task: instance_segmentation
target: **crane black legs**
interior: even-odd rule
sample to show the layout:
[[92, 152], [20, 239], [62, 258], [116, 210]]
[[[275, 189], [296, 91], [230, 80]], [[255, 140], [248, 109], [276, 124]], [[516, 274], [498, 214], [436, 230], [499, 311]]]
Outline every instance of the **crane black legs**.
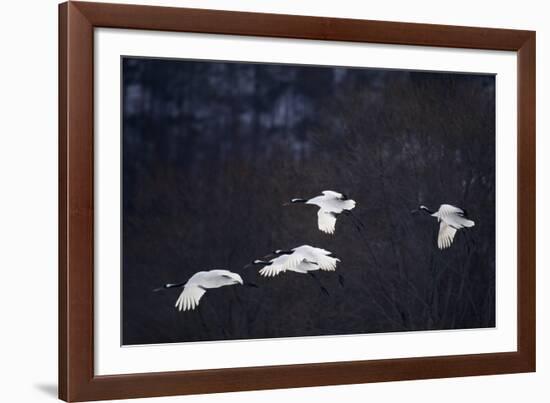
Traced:
[[357, 231], [361, 233], [364, 228], [365, 228], [363, 224], [357, 216], [350, 210], [344, 210], [343, 213], [347, 216], [349, 216], [351, 221], [357, 230]]
[[307, 273], [317, 282], [320, 287], [321, 291], [328, 296], [330, 296], [330, 295], [328, 291], [323, 285], [316, 275], [312, 272], [311, 271]]
[[210, 328], [208, 327], [204, 318], [201, 306], [199, 304], [198, 311], [198, 315], [202, 326], [208, 335], [210, 332]]
[[338, 274], [338, 280], [341, 286], [344, 287], [344, 277], [340, 274]]

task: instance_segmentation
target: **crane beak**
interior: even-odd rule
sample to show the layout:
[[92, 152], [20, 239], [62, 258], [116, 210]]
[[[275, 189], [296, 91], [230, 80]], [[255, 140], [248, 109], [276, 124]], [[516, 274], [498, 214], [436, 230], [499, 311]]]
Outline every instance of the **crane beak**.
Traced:
[[244, 286], [255, 288], [258, 288], [258, 285], [254, 283], [248, 282], [243, 283]]

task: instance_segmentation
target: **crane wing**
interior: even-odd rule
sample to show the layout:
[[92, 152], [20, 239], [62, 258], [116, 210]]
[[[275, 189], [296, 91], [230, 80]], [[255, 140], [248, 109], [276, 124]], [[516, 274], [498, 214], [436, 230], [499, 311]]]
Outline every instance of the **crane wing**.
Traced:
[[322, 209], [318, 210], [318, 226], [319, 230], [328, 234], [334, 234], [336, 221], [336, 217], [333, 213], [327, 212]]
[[302, 245], [291, 249], [294, 251], [301, 254], [306, 257], [314, 258], [319, 255], [330, 255], [332, 252], [322, 248], [315, 247], [308, 245]]
[[303, 258], [295, 253], [289, 255], [287, 254], [279, 256], [271, 260], [271, 264], [263, 267], [259, 272], [262, 275], [266, 277], [272, 277], [277, 275], [284, 271], [297, 266]]
[[268, 265], [263, 267], [259, 272], [259, 274], [265, 277], [272, 277], [276, 276], [282, 272], [286, 271], [286, 268], [282, 265], [275, 265], [271, 264], [273, 265]]
[[320, 269], [324, 271], [335, 271], [338, 262], [340, 262], [340, 259], [324, 255], [319, 255], [316, 261], [319, 266]]
[[451, 246], [455, 235], [457, 231], [456, 229], [449, 225], [444, 221], [440, 221], [440, 228], [438, 236], [438, 245], [439, 249], [445, 249]]
[[202, 297], [206, 291], [198, 285], [186, 285], [177, 300], [175, 306], [179, 311], [183, 311], [194, 310], [198, 305]]
[[457, 207], [447, 204], [442, 204], [439, 209], [438, 212], [440, 217], [445, 217], [451, 215], [463, 215], [464, 211], [461, 209]]

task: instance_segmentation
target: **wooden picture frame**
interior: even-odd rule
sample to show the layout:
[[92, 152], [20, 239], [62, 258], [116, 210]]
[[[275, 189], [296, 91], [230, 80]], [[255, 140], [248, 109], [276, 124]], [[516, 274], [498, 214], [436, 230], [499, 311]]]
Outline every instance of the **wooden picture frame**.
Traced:
[[[526, 372], [535, 370], [535, 32], [527, 31], [283, 15], [78, 2], [69, 2], [59, 5], [59, 398], [68, 401], [98, 400], [329, 385]], [[517, 133], [518, 155], [518, 238], [518, 310], [517, 315], [518, 351], [514, 352], [275, 366], [104, 376], [94, 376], [94, 140], [94, 46], [93, 31], [99, 27], [274, 37], [476, 49], [516, 51], [518, 60], [518, 122]]]

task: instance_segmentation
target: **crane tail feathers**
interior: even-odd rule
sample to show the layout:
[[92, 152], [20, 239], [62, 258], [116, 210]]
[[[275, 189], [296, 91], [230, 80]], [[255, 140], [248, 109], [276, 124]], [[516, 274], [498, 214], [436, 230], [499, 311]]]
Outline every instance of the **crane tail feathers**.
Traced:
[[350, 211], [356, 207], [356, 203], [355, 200], [350, 199], [343, 201], [344, 205], [344, 210], [346, 210]]
[[468, 227], [473, 227], [475, 226], [475, 222], [471, 220], [467, 219], [464, 219], [464, 226], [470, 228]]

